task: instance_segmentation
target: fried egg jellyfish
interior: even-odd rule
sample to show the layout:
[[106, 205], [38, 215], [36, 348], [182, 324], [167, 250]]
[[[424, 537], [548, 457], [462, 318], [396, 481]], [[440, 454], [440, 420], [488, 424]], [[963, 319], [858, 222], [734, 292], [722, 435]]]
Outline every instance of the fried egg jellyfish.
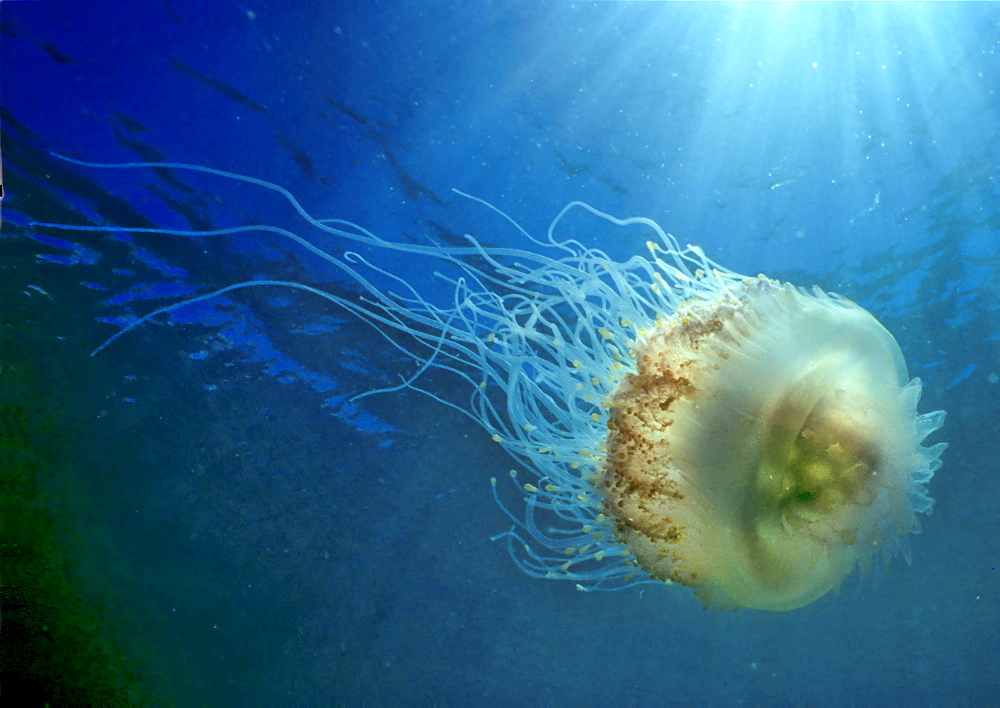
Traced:
[[[454, 291], [449, 305], [437, 305], [408, 282], [356, 253], [330, 254], [294, 232], [265, 224], [196, 232], [137, 227], [128, 231], [182, 235], [218, 235], [265, 231], [291, 240], [348, 274], [366, 293], [360, 301], [348, 300], [302, 283], [273, 280], [245, 281], [157, 309], [112, 335], [94, 354], [149, 319], [187, 305], [247, 287], [289, 287], [324, 297], [370, 324], [417, 363], [417, 372], [399, 385], [356, 397], [412, 388], [473, 418], [523, 469], [510, 472], [524, 498], [524, 513], [513, 513], [492, 480], [494, 495], [514, 525], [493, 539], [505, 541], [511, 557], [528, 575], [573, 581], [580, 590], [617, 589], [648, 581], [689, 585], [706, 606], [789, 610], [809, 604], [840, 584], [857, 565], [863, 571], [902, 552], [909, 563], [908, 535], [919, 530], [917, 515], [932, 511], [926, 486], [939, 466], [945, 444], [921, 445], [943, 423], [944, 411], [917, 414], [921, 382], [910, 378], [898, 344], [869, 312], [837, 295], [725, 270], [694, 246], [683, 247], [648, 218], [617, 219], [579, 201], [568, 204], [552, 221], [545, 241], [533, 238], [507, 215], [476, 197], [456, 192], [500, 214], [531, 244], [532, 250], [483, 247], [468, 235], [468, 248], [391, 243], [348, 221], [314, 219], [284, 187], [250, 177], [179, 163], [96, 164], [61, 158], [80, 166], [105, 169], [158, 168], [201, 172], [278, 192], [316, 232], [383, 249], [438, 260], [456, 275], [437, 274]], [[555, 233], [566, 214], [576, 209], [619, 227], [639, 225], [650, 231], [646, 255], [619, 262], [574, 240], [557, 241]], [[419, 378], [430, 368], [450, 371], [468, 384], [469, 400], [460, 404], [419, 387]], [[121, 232], [124, 227], [35, 224], [39, 228]], [[394, 283], [394, 289], [376, 286], [375, 278]]]

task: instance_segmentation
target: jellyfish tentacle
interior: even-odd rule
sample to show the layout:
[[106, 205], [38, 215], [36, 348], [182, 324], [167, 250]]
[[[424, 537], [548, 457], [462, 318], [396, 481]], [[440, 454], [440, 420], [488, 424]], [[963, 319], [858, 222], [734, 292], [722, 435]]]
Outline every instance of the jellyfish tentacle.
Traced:
[[[501, 216], [536, 250], [485, 247], [467, 234], [468, 247], [390, 242], [348, 221], [314, 218], [288, 190], [272, 182], [182, 163], [105, 165], [59, 157], [71, 163], [96, 168], [165, 168], [201, 172], [275, 191], [315, 230], [381, 250], [418, 255], [446, 265], [433, 276], [453, 289], [449, 303], [437, 304], [404, 278], [358, 253], [332, 254], [294, 232], [266, 225], [172, 233], [211, 236], [259, 231], [290, 239], [351, 277], [363, 290], [356, 302], [288, 281], [247, 281], [160, 308], [118, 330], [95, 353], [146, 321], [183, 306], [251, 286], [287, 286], [319, 294], [370, 325], [418, 368], [399, 385], [369, 392], [354, 398], [405, 388], [425, 394], [475, 420], [499, 446], [521, 463], [533, 481], [520, 486], [525, 513], [516, 515], [501, 500], [494, 478], [493, 495], [514, 524], [494, 540], [506, 540], [509, 555], [529, 576], [568, 579], [584, 590], [617, 589], [655, 580], [690, 585], [706, 604], [781, 610], [802, 606], [836, 587], [856, 567], [863, 571], [898, 554], [909, 560], [908, 534], [920, 528], [915, 515], [932, 510], [926, 486], [940, 466], [944, 443], [923, 444], [943, 424], [944, 412], [917, 414], [921, 382], [908, 377], [899, 344], [870, 314], [844, 297], [732, 272], [715, 263], [698, 246], [685, 246], [651, 220], [639, 217], [621, 219], [581, 202], [569, 202], [550, 223], [543, 240], [534, 237], [506, 213], [476, 196], [453, 190]], [[558, 233], [575, 210], [617, 227], [650, 229], [647, 253], [621, 261]], [[420, 380], [430, 368], [457, 376], [470, 389], [466, 402], [421, 387]], [[121, 231], [119, 226], [90, 226], [88, 231]], [[134, 229], [138, 232], [169, 233], [162, 229]]]

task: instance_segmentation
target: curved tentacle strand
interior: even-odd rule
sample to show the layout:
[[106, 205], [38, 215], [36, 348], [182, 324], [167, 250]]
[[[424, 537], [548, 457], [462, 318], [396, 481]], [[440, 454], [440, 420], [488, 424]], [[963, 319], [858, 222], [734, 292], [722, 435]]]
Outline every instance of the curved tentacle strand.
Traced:
[[[581, 202], [571, 202], [556, 215], [543, 240], [534, 238], [507, 214], [477, 197], [454, 191], [501, 215], [534, 249], [486, 248], [470, 237], [467, 248], [389, 242], [350, 222], [313, 217], [284, 187], [259, 179], [181, 163], [106, 165], [57, 156], [75, 165], [105, 169], [162, 168], [195, 171], [242, 182], [280, 194], [312, 229], [358, 244], [433, 259], [448, 266], [435, 275], [454, 293], [447, 305], [436, 304], [409, 282], [358, 253], [333, 254], [288, 229], [265, 225], [183, 232], [137, 227], [136, 232], [209, 236], [265, 232], [291, 241], [351, 277], [364, 294], [352, 301], [300, 283], [275, 280], [246, 281], [156, 309], [113, 334], [94, 354], [153, 317], [243, 288], [269, 286], [296, 288], [323, 297], [368, 323], [418, 365], [415, 373], [396, 385], [355, 397], [408, 389], [420, 391], [470, 416], [517, 461], [531, 480], [519, 484], [525, 512], [513, 513], [492, 479], [493, 494], [513, 525], [493, 538], [506, 541], [511, 558], [530, 576], [569, 579], [582, 590], [617, 589], [652, 580], [690, 585], [706, 604], [783, 610], [808, 604], [834, 587], [857, 565], [867, 569], [877, 552], [907, 552], [905, 539], [932, 505], [925, 487], [939, 466], [943, 444], [921, 445], [943, 422], [943, 411], [917, 416], [920, 380], [909, 381], [897, 342], [870, 314], [841, 297], [735, 273], [713, 262], [696, 246], [683, 247], [650, 219], [619, 219]], [[576, 240], [557, 240], [557, 229], [573, 209], [617, 227], [642, 227], [651, 233], [646, 255], [619, 261]], [[468, 401], [454, 401], [419, 386], [422, 375], [430, 369], [449, 371], [468, 384]], [[124, 227], [35, 224], [40, 228], [122, 231]]]

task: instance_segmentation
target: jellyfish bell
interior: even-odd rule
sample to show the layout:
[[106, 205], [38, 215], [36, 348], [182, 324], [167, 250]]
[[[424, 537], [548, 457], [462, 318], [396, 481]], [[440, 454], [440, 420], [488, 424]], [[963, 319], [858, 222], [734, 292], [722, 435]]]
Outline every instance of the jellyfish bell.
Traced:
[[929, 429], [939, 427], [941, 416], [917, 417], [920, 380], [909, 381], [897, 342], [865, 309], [819, 290], [808, 292], [761, 277], [726, 283], [713, 298], [687, 301], [668, 319], [659, 321], [639, 338], [635, 347], [636, 368], [611, 395], [607, 456], [599, 484], [618, 536], [652, 577], [690, 585], [707, 605], [786, 610], [806, 605], [837, 586], [858, 563], [867, 569], [875, 552], [905, 549], [906, 535], [917, 528], [916, 512], [928, 512], [932, 504], [923, 487], [935, 468], [940, 449], [919, 446]]
[[[285, 188], [259, 179], [181, 163], [96, 164], [56, 156], [85, 168], [192, 170], [278, 192], [317, 234], [446, 264], [439, 276], [454, 293], [448, 304], [439, 304], [387, 268], [355, 253], [333, 254], [296, 232], [272, 225], [244, 225], [211, 231], [129, 230], [188, 236], [238, 235], [258, 232], [286, 238], [352, 277], [365, 296], [350, 300], [301, 283], [273, 280], [246, 281], [155, 309], [114, 333], [94, 354], [144, 322], [187, 305], [254, 287], [294, 288], [322, 297], [372, 325], [417, 366], [401, 384], [355, 397], [408, 389], [424, 393], [472, 418], [520, 464], [511, 474], [522, 494], [523, 510], [515, 514], [492, 479], [494, 496], [513, 524], [498, 536], [520, 568], [532, 576], [571, 580], [582, 590], [622, 589], [646, 581], [688, 584], [707, 606], [788, 610], [808, 604], [837, 586], [857, 566], [866, 571], [876, 556], [908, 555], [907, 535], [918, 530], [916, 514], [931, 511], [925, 486], [939, 467], [943, 442], [926, 448], [921, 442], [942, 424], [944, 412], [917, 415], [920, 381], [910, 380], [897, 342], [866, 310], [838, 296], [726, 271], [694, 246], [682, 247], [650, 219], [618, 219], [577, 201], [566, 206], [551, 223], [546, 240], [534, 239], [508, 215], [476, 197], [455, 191], [500, 215], [530, 243], [530, 248], [484, 248], [469, 235], [467, 248], [391, 242], [348, 222], [313, 218]], [[556, 239], [557, 227], [571, 210], [582, 210], [611, 225], [649, 228], [648, 253], [620, 261], [576, 241]], [[431, 367], [452, 373], [466, 383], [467, 400], [422, 388], [420, 378]], [[34, 224], [36, 228], [120, 231], [123, 225]]]

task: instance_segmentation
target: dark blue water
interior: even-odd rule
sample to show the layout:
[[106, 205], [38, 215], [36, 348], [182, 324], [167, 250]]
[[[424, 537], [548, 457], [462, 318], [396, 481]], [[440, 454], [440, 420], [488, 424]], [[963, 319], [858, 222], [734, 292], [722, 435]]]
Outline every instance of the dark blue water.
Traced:
[[[113, 637], [169, 702], [238, 705], [798, 703], [985, 703], [996, 699], [998, 398], [1000, 390], [1000, 104], [1000, 9], [988, 4], [685, 4], [646, 2], [377, 2], [7, 1], [0, 5], [4, 263], [7, 321], [32, 323], [23, 345], [39, 363], [72, 424], [73, 465], [45, 478], [63, 497], [85, 594], [110, 619]], [[494, 213], [451, 192], [454, 187], [487, 199], [539, 236], [564, 203], [579, 198], [618, 216], [645, 215], [731, 269], [834, 290], [870, 309], [898, 339], [913, 374], [926, 383], [921, 411], [947, 408], [945, 465], [929, 486], [938, 505], [913, 542], [913, 565], [897, 560], [878, 581], [849, 579], [842, 591], [792, 613], [704, 611], [685, 589], [653, 586], [593, 594], [522, 575], [492, 536], [510, 525], [491, 497], [489, 481], [513, 465], [469, 419], [413, 392], [348, 399], [412, 375], [413, 365], [371, 328], [325, 301], [295, 290], [249, 289], [173, 312], [130, 332], [93, 358], [88, 354], [122, 326], [163, 305], [247, 279], [295, 279], [353, 299], [358, 288], [320, 260], [270, 234], [200, 237], [32, 229], [34, 221], [206, 230], [259, 222], [299, 228], [301, 221], [282, 198], [244, 183], [174, 170], [104, 171], [63, 162], [49, 153], [102, 162], [180, 161], [246, 174], [285, 185], [317, 217], [349, 219], [390, 240], [449, 245], [469, 234], [490, 245], [530, 247], [518, 232]], [[577, 219], [564, 233], [621, 258], [643, 252], [646, 236]], [[449, 292], [422, 261], [359, 249], [442, 300]], [[316, 243], [338, 254], [351, 245], [320, 235]], [[433, 374], [424, 385], [445, 392], [456, 382]]]

